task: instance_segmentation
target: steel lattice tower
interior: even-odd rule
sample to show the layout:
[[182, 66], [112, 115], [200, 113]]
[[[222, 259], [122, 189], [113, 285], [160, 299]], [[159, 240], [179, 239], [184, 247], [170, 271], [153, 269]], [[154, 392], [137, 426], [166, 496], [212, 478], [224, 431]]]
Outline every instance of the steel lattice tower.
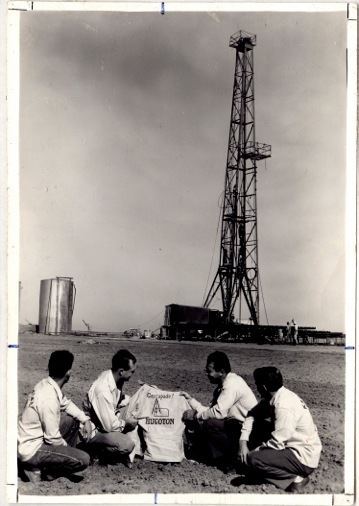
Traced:
[[247, 307], [249, 316], [255, 325], [259, 324], [258, 258], [257, 239], [257, 210], [256, 193], [257, 161], [271, 157], [271, 145], [257, 143], [255, 139], [254, 81], [253, 50], [256, 44], [256, 36], [241, 30], [230, 38], [229, 46], [236, 50], [236, 57], [229, 138], [222, 213], [221, 241], [219, 266], [203, 306], [208, 308], [219, 289], [221, 293], [224, 317], [227, 322], [231, 322], [237, 302], [239, 311], [239, 320], [242, 318], [243, 304]]

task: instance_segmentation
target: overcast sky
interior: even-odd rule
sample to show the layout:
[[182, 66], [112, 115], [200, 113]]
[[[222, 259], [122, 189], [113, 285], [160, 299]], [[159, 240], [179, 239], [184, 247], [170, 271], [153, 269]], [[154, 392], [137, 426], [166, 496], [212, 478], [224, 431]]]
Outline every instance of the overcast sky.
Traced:
[[[72, 328], [83, 329], [82, 318], [97, 330], [114, 331], [137, 326], [154, 329], [163, 323], [164, 305], [172, 303], [201, 305], [210, 267], [224, 182], [235, 57], [235, 51], [228, 47], [229, 36], [240, 29], [257, 34], [257, 45], [254, 52], [256, 116], [256, 141], [272, 144], [272, 158], [258, 164], [258, 243], [260, 276], [269, 323], [282, 324], [294, 316], [300, 324], [331, 330], [344, 330], [345, 69], [346, 12], [318, 14], [282, 13], [167, 13], [164, 17], [157, 13], [34, 13], [21, 15], [21, 127], [20, 131], [21, 269], [21, 322], [37, 323], [40, 280], [60, 276], [73, 276], [78, 291]], [[218, 265], [219, 244], [217, 240], [209, 283], [213, 278]], [[261, 323], [267, 322], [261, 305]], [[219, 298], [213, 305], [220, 308]]]

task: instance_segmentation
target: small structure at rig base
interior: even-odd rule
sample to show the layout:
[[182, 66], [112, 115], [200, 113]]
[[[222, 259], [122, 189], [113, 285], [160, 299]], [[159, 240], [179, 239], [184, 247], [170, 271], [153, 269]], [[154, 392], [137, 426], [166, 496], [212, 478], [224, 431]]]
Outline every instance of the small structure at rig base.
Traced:
[[[254, 340], [261, 341], [265, 341], [268, 333], [268, 328], [266, 328], [266, 332], [262, 334], [261, 328], [252, 324], [242, 324], [234, 321], [228, 322], [222, 311], [201, 307], [176, 304], [165, 305], [165, 313], [164, 324], [161, 328], [161, 339], [178, 340], [231, 341], [238, 342], [246, 341], [250, 342]], [[272, 327], [270, 335], [273, 336], [278, 327]]]
[[71, 332], [72, 328], [72, 319], [74, 308], [76, 293], [75, 285], [72, 277], [58, 277], [54, 278], [41, 280], [40, 286], [39, 309], [39, 332], [44, 334], [55, 335]]
[[189, 337], [195, 338], [203, 333], [208, 334], [215, 334], [222, 320], [223, 315], [220, 311], [207, 308], [192, 306], [175, 304], [165, 305], [165, 311], [164, 324], [161, 328], [161, 337], [165, 339], [185, 339]]

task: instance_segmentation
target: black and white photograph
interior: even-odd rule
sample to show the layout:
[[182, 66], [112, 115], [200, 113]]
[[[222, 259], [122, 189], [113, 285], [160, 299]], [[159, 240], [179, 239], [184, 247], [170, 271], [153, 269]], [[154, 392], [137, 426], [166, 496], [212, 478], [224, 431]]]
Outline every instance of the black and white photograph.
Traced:
[[18, 340], [9, 344], [17, 365], [17, 407], [13, 409], [13, 432], [17, 424], [16, 488], [18, 502], [52, 499], [102, 501], [115, 494], [123, 502], [143, 493], [153, 505], [174, 493], [180, 503], [213, 501], [224, 494], [232, 504], [266, 500], [275, 493], [280, 504], [306, 497], [331, 505], [335, 496], [353, 497], [353, 447], [347, 447], [354, 422], [346, 394], [349, 353], [354, 352], [348, 285], [348, 186], [348, 11], [346, 3], [307, 10], [242, 9], [176, 10], [162, 3], [147, 12], [131, 10], [30, 11], [19, 14], [19, 50], [18, 189], [19, 215]]

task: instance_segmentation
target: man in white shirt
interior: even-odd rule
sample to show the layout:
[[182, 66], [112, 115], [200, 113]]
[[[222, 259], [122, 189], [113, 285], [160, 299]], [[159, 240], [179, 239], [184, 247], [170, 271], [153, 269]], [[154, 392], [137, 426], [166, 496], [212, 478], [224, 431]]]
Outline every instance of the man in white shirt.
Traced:
[[208, 356], [205, 371], [210, 382], [216, 385], [210, 407], [205, 407], [186, 392], [182, 392], [193, 410], [186, 411], [183, 418], [187, 428], [187, 433], [194, 433], [193, 443], [200, 447], [200, 453], [204, 454], [204, 459], [222, 468], [230, 468], [237, 455], [238, 441], [242, 426], [249, 410], [253, 408], [257, 403], [256, 397], [243, 378], [231, 371], [230, 361], [225, 353], [216, 350]]
[[99, 456], [103, 462], [114, 462], [123, 461], [128, 467], [132, 467], [128, 457], [134, 447], [134, 443], [127, 433], [135, 429], [137, 425], [137, 420], [131, 416], [123, 420], [122, 409], [128, 402], [128, 396], [123, 395], [123, 386], [134, 374], [136, 367], [136, 357], [127, 350], [120, 350], [113, 356], [111, 369], [102, 372], [91, 386], [84, 402], [84, 410], [90, 417], [92, 425], [92, 435], [85, 449], [93, 456]]
[[[243, 426], [240, 438], [239, 457], [243, 464], [247, 464], [250, 473], [260, 479], [274, 484], [278, 487], [290, 492], [299, 492], [310, 482], [308, 477], [318, 466], [322, 447], [317, 430], [307, 406], [299, 396], [284, 387], [281, 373], [276, 367], [262, 367], [254, 371], [254, 377], [258, 391], [262, 398], [261, 402], [252, 410], [248, 414]], [[270, 414], [274, 425], [270, 438], [253, 451], [249, 451], [248, 442], [253, 421], [257, 417], [264, 417]], [[263, 409], [266, 404], [267, 410]]]
[[35, 482], [45, 479], [52, 479], [61, 476], [69, 476], [86, 468], [89, 464], [89, 455], [76, 447], [78, 434], [81, 423], [83, 436], [85, 440], [90, 434], [91, 427], [89, 417], [62, 394], [62, 388], [69, 380], [74, 357], [72, 353], [66, 350], [58, 350], [51, 354], [48, 365], [49, 376], [36, 384], [33, 391], [29, 396], [24, 410], [18, 424], [18, 457], [25, 474], [30, 481]]

